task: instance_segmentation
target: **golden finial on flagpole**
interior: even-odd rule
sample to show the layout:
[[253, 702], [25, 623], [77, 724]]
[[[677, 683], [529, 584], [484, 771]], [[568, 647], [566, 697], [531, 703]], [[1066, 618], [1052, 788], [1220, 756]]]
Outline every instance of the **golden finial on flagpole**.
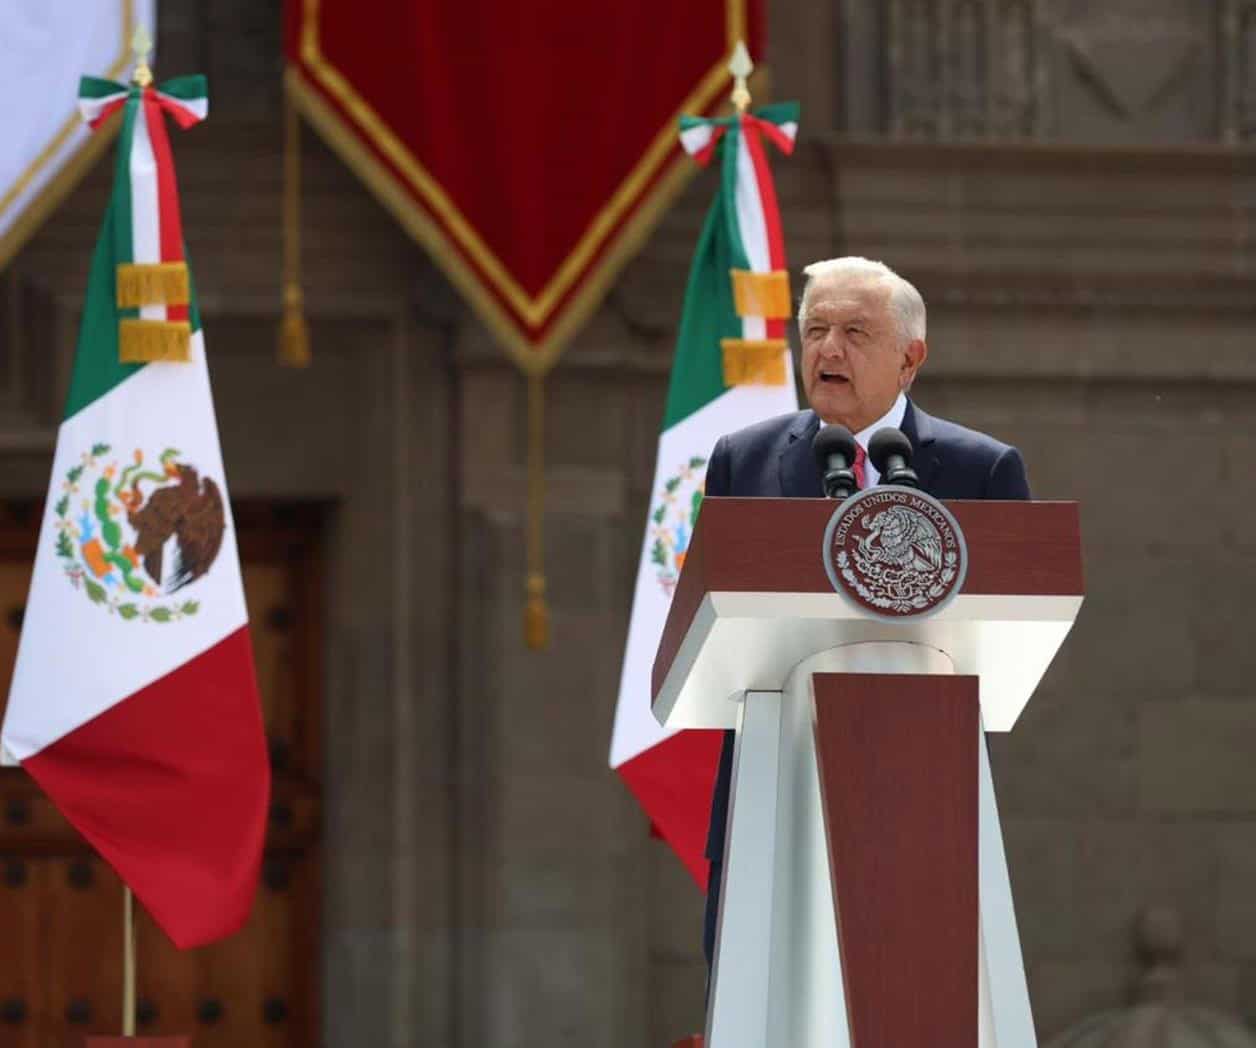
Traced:
[[747, 79], [753, 71], [754, 66], [743, 40], [738, 40], [727, 68], [734, 78], [734, 88], [731, 95], [731, 100], [739, 113], [744, 113], [750, 104], [751, 98], [747, 84]]
[[133, 78], [133, 83], [142, 88], [150, 85], [154, 79], [148, 63], [152, 48], [152, 40], [146, 28], [141, 24], [137, 24], [132, 39], [132, 50], [134, 54], [136, 63]]

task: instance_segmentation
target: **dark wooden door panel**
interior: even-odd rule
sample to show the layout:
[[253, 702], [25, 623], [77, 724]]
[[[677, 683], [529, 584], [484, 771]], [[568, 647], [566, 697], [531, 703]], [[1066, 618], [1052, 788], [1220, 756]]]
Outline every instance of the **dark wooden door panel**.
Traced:
[[[225, 942], [192, 952], [178, 952], [140, 909], [137, 917], [138, 1033], [153, 1036], [190, 1033], [197, 1048], [302, 1048], [319, 1041], [318, 967], [321, 890], [319, 862], [321, 666], [319, 662], [322, 582], [319, 555], [323, 509], [246, 503], [234, 509], [265, 721], [272, 757], [274, 789], [263, 876], [251, 918], [243, 931]], [[88, 1034], [115, 1034], [121, 1029], [122, 885], [111, 869], [101, 862], [21, 769], [0, 769], [0, 1045], [7, 1048], [48, 1048]], [[38, 506], [0, 503], [0, 717], [6, 704], [37, 536]]]
[[30, 560], [20, 561], [4, 558], [4, 551], [0, 549], [0, 719], [2, 719], [8, 696], [32, 568]]

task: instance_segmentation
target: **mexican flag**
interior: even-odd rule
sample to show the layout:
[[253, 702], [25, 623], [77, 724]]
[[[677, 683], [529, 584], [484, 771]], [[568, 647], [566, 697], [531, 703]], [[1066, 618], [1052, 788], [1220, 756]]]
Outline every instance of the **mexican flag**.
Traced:
[[68, 397], [62, 420], [0, 747], [7, 763], [19, 762], [127, 884], [178, 946], [186, 948], [216, 940], [240, 928], [249, 914], [257, 881], [268, 809], [269, 773], [241, 576], [197, 305], [184, 254], [179, 202], [166, 118], [185, 128], [207, 115], [204, 78], [188, 76], [154, 88], [83, 78], [79, 106], [93, 128], [120, 112], [121, 126], [113, 192], [95, 250]]
[[717, 159], [721, 185], [704, 225], [690, 271], [657, 456], [653, 493], [643, 540], [610, 751], [610, 761], [641, 804], [657, 832], [670, 844], [700, 885], [705, 887], [707, 870], [704, 854], [712, 791], [722, 738], [718, 731], [668, 732], [659, 726], [651, 713], [651, 666], [699, 510], [708, 454], [720, 436], [766, 418], [798, 410], [786, 330], [791, 304], [779, 210], [767, 158], [769, 144], [789, 155], [796, 137], [798, 108], [793, 102], [717, 120], [682, 119], [681, 144], [701, 165]]

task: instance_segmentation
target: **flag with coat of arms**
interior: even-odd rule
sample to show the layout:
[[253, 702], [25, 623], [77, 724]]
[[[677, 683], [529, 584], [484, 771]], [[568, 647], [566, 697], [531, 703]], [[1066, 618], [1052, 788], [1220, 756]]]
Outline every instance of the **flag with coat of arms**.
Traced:
[[651, 711], [651, 666], [699, 512], [708, 454], [720, 436], [767, 418], [797, 410], [798, 403], [786, 333], [791, 301], [779, 209], [768, 160], [770, 149], [791, 154], [797, 130], [798, 104], [784, 103], [719, 119], [684, 118], [681, 123], [681, 143], [700, 165], [716, 163], [720, 176], [719, 189], [705, 221], [690, 270], [658, 448], [654, 482], [636, 582], [613, 731], [609, 761], [642, 806], [657, 833], [667, 841], [700, 885], [706, 886], [705, 846], [712, 791], [722, 738], [720, 731], [667, 731], [656, 722]]
[[183, 77], [155, 87], [142, 65], [132, 86], [85, 76], [80, 85], [80, 110], [94, 130], [116, 114], [121, 123], [113, 189], [93, 257], [69, 391], [60, 427], [15, 669], [0, 740], [0, 757], [23, 766], [91, 845], [113, 866], [175, 944], [186, 949], [233, 933], [247, 920], [256, 889], [269, 803], [269, 770], [239, 561], [218, 436], [197, 301], [185, 255], [179, 200], [167, 121], [186, 129], [208, 114], [204, 77]]

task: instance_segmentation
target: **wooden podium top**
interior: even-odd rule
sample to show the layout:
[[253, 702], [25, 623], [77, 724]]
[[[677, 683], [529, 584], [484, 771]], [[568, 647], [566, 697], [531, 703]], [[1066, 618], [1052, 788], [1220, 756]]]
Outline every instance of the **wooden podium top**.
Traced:
[[704, 501], [659, 645], [652, 676], [653, 711], [662, 725], [678, 728], [735, 726], [736, 700], [745, 689], [780, 690], [793, 667], [812, 654], [846, 643], [883, 640], [909, 641], [934, 646], [950, 655], [958, 672], [980, 675], [982, 708], [986, 730], [1010, 730], [1072, 624], [1084, 593], [1078, 505], [1074, 502], [945, 501], [964, 533], [969, 553], [969, 568], [959, 597], [929, 618], [888, 622], [864, 613], [833, 588], [822, 563], [824, 529], [839, 504], [827, 499], [708, 498]]

